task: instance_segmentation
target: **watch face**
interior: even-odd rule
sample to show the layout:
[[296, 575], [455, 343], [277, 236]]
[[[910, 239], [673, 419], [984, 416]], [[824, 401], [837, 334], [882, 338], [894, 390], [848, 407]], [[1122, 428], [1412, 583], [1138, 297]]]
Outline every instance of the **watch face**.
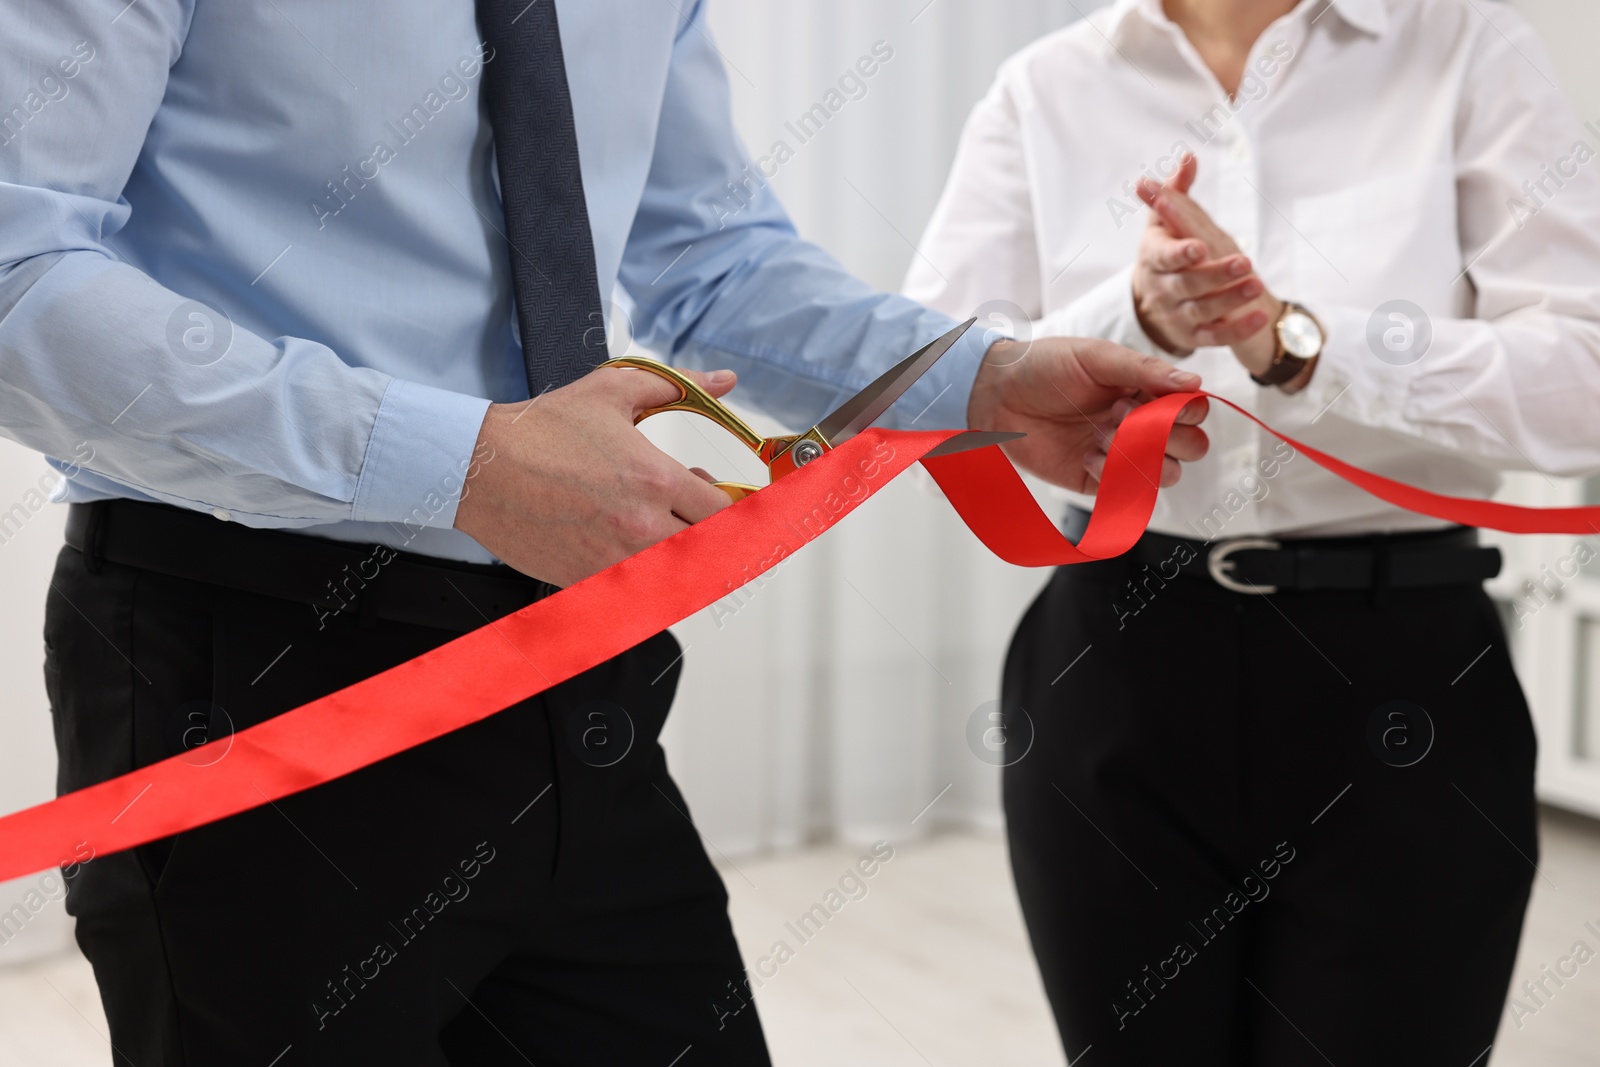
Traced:
[[1289, 311], [1279, 322], [1279, 334], [1283, 349], [1291, 355], [1304, 359], [1309, 359], [1319, 354], [1323, 346], [1323, 334], [1316, 321], [1309, 315], [1300, 311]]

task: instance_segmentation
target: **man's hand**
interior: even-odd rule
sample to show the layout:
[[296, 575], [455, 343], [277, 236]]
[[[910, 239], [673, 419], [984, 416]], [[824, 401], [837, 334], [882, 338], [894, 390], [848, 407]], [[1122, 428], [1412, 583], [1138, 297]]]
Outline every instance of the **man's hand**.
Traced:
[[[976, 378], [967, 412], [971, 429], [1026, 432], [1029, 436], [1004, 447], [1023, 468], [1061, 487], [1080, 492], [1096, 492], [1113, 429], [1142, 401], [1167, 394], [1199, 389], [1200, 379], [1154, 356], [1142, 355], [1107, 341], [1070, 338], [1041, 338], [1027, 344], [1004, 340], [991, 347]], [[1172, 485], [1180, 478], [1180, 463], [1201, 459], [1209, 446], [1205, 433], [1198, 426], [1208, 412], [1207, 402], [1202, 398], [1185, 407], [1169, 441], [1160, 484]]]
[[1142, 328], [1150, 338], [1168, 352], [1185, 355], [1201, 346], [1239, 344], [1263, 330], [1269, 321], [1260, 301], [1267, 289], [1232, 239], [1200, 212], [1203, 222], [1186, 209], [1199, 207], [1186, 195], [1198, 169], [1195, 157], [1186, 154], [1177, 173], [1163, 186], [1142, 178], [1137, 192], [1152, 209], [1138, 251], [1132, 278], [1134, 305]]
[[[572, 384], [525, 403], [492, 405], [485, 416], [474, 455], [486, 457], [467, 481], [454, 524], [516, 570], [563, 588], [727, 507], [731, 502], [704, 471], [686, 469], [649, 443], [634, 427], [634, 420], [643, 410], [673, 402], [680, 394], [674, 385], [648, 372], [617, 368], [596, 370]], [[712, 396], [724, 396], [736, 383], [732, 371], [687, 373]]]

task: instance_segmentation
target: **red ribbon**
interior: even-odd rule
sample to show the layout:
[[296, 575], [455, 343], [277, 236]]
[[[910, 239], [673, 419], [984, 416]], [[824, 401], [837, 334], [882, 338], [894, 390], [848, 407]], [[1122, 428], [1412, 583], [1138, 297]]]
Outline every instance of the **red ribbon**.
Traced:
[[1339, 477], [1398, 507], [1458, 524], [1521, 534], [1553, 534], [1600, 535], [1600, 507], [1532, 508], [1438, 494], [1365, 471], [1280, 433], [1238, 405], [1210, 394], [1183, 393], [1166, 396], [1132, 411], [1113, 439], [1090, 522], [1077, 547], [1068, 542], [1032, 500], [1017, 472], [998, 449], [990, 448], [926, 460], [924, 464], [967, 525], [1000, 558], [1023, 567], [1061, 565], [1113, 557], [1127, 551], [1144, 532], [1154, 508], [1166, 442], [1179, 411], [1199, 394], [1229, 406]]
[[[318, 785], [490, 716], [603, 662], [710, 604], [810, 542], [956, 431], [867, 431], [770, 487], [582, 582], [389, 670], [232, 735], [224, 756], [212, 759], [210, 744], [0, 819], [0, 881], [118, 851], [182, 832]], [[1138, 541], [1153, 511], [1167, 438], [1180, 409], [1201, 393], [1166, 396], [1132, 412], [1115, 436], [1089, 527], [1077, 547], [1062, 537], [999, 449], [987, 448], [923, 461], [969, 528], [1000, 558], [1026, 567], [1069, 564], [1117, 556]], [[1600, 507], [1536, 509], [1442, 496], [1371, 474], [1272, 431], [1320, 465], [1392, 504], [1453, 522], [1520, 533], [1600, 533]]]

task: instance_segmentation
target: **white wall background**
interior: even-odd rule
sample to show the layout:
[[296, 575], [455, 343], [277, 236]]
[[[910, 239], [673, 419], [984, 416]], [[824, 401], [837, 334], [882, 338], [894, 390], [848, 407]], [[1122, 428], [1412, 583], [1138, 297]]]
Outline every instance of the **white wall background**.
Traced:
[[[43, 607], [56, 555], [62, 544], [65, 509], [47, 505], [0, 545], [0, 720], [0, 812], [11, 812], [54, 796], [55, 758], [48, 705], [43, 686]], [[65, 947], [71, 927], [59, 901], [34, 916], [18, 937], [0, 945], [0, 966]], [[41, 458], [5, 440], [0, 440], [0, 515], [22, 500], [29, 489], [37, 490], [40, 476], [49, 472]], [[0, 913], [7, 911], [39, 880], [37, 876], [0, 884]]]
[[[935, 493], [906, 477], [754, 591], [732, 616], [704, 613], [675, 628], [688, 649], [685, 681], [666, 736], [671, 758], [711, 848], [731, 855], [831, 835], [901, 839], [943, 824], [998, 826], [996, 773], [968, 751], [964, 729], [973, 710], [997, 694], [999, 659], [1016, 617], [1043, 576], [1000, 565], [979, 548]], [[738, 125], [751, 145], [762, 150], [879, 39], [896, 50], [863, 99], [853, 102], [773, 180], [802, 229], [875, 284], [897, 287], [945, 176], [962, 120], [1007, 53], [1101, 4], [1092, 0], [875, 0], [713, 0], [713, 25], [732, 71]], [[15, 810], [53, 795], [54, 758], [40, 668], [43, 599], [65, 516], [48, 507], [0, 547], [0, 810]], [[1583, 119], [1600, 118], [1600, 74], [1589, 53], [1600, 36], [1600, 6], [1584, 0], [1518, 0], [1540, 30]], [[753, 471], [730, 444], [681, 423], [658, 431], [680, 457], [718, 471]], [[0, 513], [22, 497], [44, 468], [38, 458], [0, 440]], [[0, 952], [0, 965], [66, 943], [66, 919], [56, 904]], [[21, 895], [27, 882], [0, 885], [0, 911]], [[1078, 650], [1063, 650], [1063, 667]]]

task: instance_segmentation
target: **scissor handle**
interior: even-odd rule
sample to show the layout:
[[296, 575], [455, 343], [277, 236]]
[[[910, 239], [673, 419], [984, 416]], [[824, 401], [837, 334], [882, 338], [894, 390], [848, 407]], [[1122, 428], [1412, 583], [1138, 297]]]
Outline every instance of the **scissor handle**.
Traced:
[[735, 503], [758, 491], [761, 487], [744, 483], [718, 481], [713, 483], [714, 487], [723, 491]]
[[674, 368], [655, 360], [623, 356], [604, 361], [600, 367], [627, 367], [647, 371], [676, 385], [682, 394], [680, 399], [668, 404], [647, 409], [635, 418], [635, 425], [654, 415], [670, 411], [681, 411], [699, 415], [717, 423], [740, 439], [752, 451], [760, 456], [768, 441], [718, 400], [707, 393], [692, 380]]
[[[758, 433], [729, 409], [698, 386], [695, 382], [672, 367], [658, 361], [633, 357], [618, 357], [604, 362], [601, 367], [626, 367], [647, 371], [676, 385], [683, 394], [678, 401], [644, 410], [634, 419], [635, 425], [654, 415], [670, 411], [680, 411], [699, 415], [719, 424], [765, 460], [769, 446], [768, 439]], [[758, 486], [735, 482], [714, 482], [715, 486], [736, 502], [759, 490]]]

